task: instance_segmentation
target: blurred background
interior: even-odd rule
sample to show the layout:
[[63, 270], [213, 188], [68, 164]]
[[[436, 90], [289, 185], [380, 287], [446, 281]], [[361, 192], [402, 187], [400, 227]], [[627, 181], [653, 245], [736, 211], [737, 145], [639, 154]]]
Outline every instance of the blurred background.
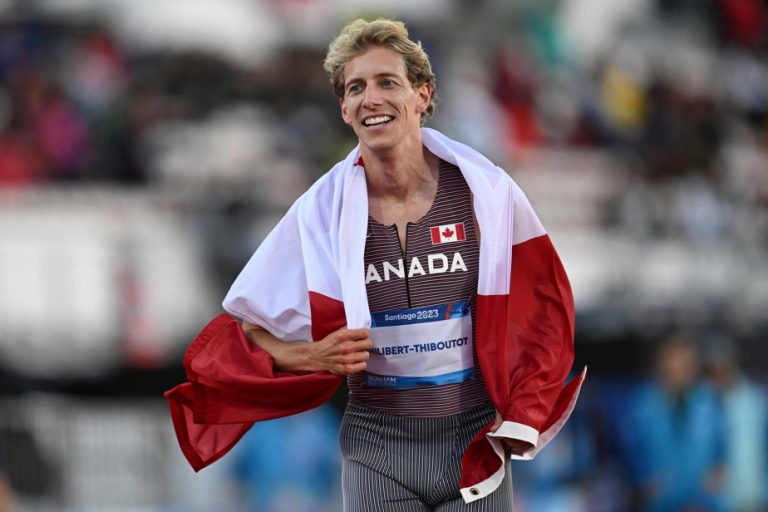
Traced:
[[577, 369], [589, 364], [590, 374], [571, 422], [534, 462], [514, 464], [516, 512], [768, 510], [768, 426], [764, 393], [768, 375], [768, 27], [768, 2], [761, 0], [389, 0], [0, 0], [0, 511], [335, 511], [339, 509], [338, 425], [345, 398], [300, 416], [257, 425], [229, 456], [195, 475], [179, 453], [162, 393], [184, 379], [180, 356], [191, 339], [220, 309], [221, 299], [250, 254], [296, 197], [356, 144], [321, 67], [327, 44], [342, 25], [358, 16], [402, 18], [428, 51], [439, 79], [438, 114], [428, 124], [477, 148], [508, 170], [525, 190], [550, 233], [571, 278], [577, 305]]

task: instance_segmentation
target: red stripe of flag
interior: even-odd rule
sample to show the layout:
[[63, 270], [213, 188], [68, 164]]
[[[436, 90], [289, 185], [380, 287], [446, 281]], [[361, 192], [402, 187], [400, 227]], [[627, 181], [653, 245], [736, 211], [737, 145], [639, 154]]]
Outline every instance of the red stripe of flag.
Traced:
[[442, 243], [441, 242], [441, 238], [440, 234], [439, 227], [432, 227], [430, 228], [432, 244], [434, 245]]
[[464, 225], [463, 223], [459, 223], [455, 225], [457, 240], [461, 241], [465, 240]]

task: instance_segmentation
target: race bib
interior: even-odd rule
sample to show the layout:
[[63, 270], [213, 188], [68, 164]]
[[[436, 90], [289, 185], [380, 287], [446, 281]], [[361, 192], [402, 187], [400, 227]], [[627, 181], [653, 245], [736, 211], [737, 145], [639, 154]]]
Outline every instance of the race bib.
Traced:
[[370, 336], [373, 343], [366, 371], [366, 385], [375, 387], [408, 388], [426, 385], [440, 385], [462, 382], [474, 377], [474, 368], [472, 328], [472, 319], [468, 300], [455, 303], [373, 313]]

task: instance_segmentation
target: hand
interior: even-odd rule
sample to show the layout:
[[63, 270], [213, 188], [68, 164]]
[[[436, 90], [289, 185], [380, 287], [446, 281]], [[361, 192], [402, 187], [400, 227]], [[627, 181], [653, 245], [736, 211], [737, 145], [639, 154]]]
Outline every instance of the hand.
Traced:
[[323, 371], [327, 371], [336, 375], [346, 375], [365, 370], [369, 356], [368, 350], [373, 347], [367, 329], [349, 329], [345, 327], [331, 333], [320, 341], [303, 343], [286, 343], [279, 340], [265, 329], [257, 325], [244, 322], [243, 328], [248, 337], [257, 345], [270, 354], [274, 361], [275, 368], [279, 371], [294, 373], [301, 373]]
[[[520, 456], [524, 455], [528, 451], [535, 447], [532, 443], [518, 439], [500, 437], [496, 439], [499, 439], [505, 447], [508, 454]], [[496, 432], [501, 427], [503, 420], [501, 415], [497, 410], [495, 419], [490, 432]]]
[[365, 370], [370, 356], [369, 350], [372, 348], [373, 344], [369, 337], [369, 330], [364, 328], [352, 329], [344, 327], [329, 334], [322, 340], [312, 343], [307, 346], [310, 350], [310, 355], [315, 371], [327, 371], [333, 374], [342, 376], [359, 372]]

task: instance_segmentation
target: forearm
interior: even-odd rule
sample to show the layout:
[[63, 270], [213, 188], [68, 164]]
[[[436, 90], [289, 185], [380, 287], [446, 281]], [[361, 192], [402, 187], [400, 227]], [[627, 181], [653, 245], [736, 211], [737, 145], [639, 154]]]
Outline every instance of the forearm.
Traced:
[[291, 343], [287, 343], [280, 340], [262, 327], [245, 322], [243, 322], [242, 326], [247, 336], [258, 346], [270, 354], [274, 361], [275, 367], [279, 371], [295, 373], [311, 372], [320, 370], [315, 361], [313, 361], [310, 343], [303, 343], [299, 342]]
[[278, 339], [262, 327], [244, 322], [243, 329], [253, 342], [272, 356], [276, 369], [281, 371], [295, 373], [325, 371], [338, 375], [346, 375], [364, 370], [367, 362], [372, 345], [367, 329], [348, 329], [344, 327], [327, 335], [324, 339], [308, 343], [287, 343]]

